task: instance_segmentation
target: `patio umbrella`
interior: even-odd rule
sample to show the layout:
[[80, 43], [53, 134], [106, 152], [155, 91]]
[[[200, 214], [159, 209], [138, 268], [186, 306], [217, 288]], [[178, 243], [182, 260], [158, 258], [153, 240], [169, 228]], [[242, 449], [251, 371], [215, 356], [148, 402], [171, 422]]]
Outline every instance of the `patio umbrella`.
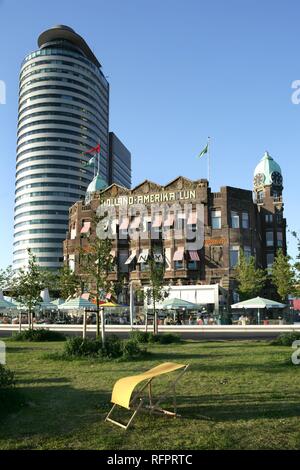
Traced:
[[53, 304], [51, 301], [45, 300], [41, 302], [36, 306], [39, 308], [43, 310], [54, 310], [58, 308], [57, 305]]
[[102, 308], [109, 307], [117, 307], [121, 306], [113, 302], [103, 302], [105, 303], [100, 303], [100, 307], [104, 307]]
[[186, 301], [182, 299], [176, 298], [172, 298], [174, 299], [169, 299], [165, 300], [162, 304], [162, 309], [174, 309], [172, 310], [184, 309], [193, 310], [198, 309], [198, 305], [191, 302]]
[[245, 308], [252, 309], [257, 309], [258, 317], [258, 322], [259, 324], [260, 316], [260, 309], [269, 309], [278, 308], [283, 309], [286, 305], [273, 300], [267, 299], [261, 297], [257, 297], [255, 298], [249, 299], [245, 301], [239, 302], [231, 305], [231, 308], [236, 309], [247, 309]]
[[8, 301], [3, 298], [4, 299], [0, 299], [0, 309], [11, 308], [16, 308], [16, 305], [12, 302]]
[[79, 296], [80, 297], [70, 299], [60, 306], [60, 309], [69, 310], [90, 309], [95, 309], [95, 305], [91, 302]]
[[61, 308], [61, 305], [65, 303], [65, 300], [61, 299], [62, 298], [58, 298], [56, 299], [52, 301], [51, 300], [51, 304], [56, 306], [60, 308]]

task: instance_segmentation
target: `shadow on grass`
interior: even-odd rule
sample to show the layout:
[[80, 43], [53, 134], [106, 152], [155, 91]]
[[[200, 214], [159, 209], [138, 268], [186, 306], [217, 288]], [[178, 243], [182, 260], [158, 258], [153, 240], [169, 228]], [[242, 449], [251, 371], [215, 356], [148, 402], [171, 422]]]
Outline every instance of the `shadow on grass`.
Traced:
[[[69, 433], [80, 431], [84, 426], [102, 422], [106, 414], [110, 408], [110, 401], [111, 393], [95, 390], [86, 390], [74, 388], [67, 384], [58, 386], [54, 385], [37, 386], [11, 389], [1, 393], [0, 414], [0, 439], [12, 439], [16, 440], [20, 439], [29, 438], [34, 436], [39, 438], [64, 436]], [[63, 381], [68, 382], [68, 379], [62, 378], [56, 382]], [[38, 381], [42, 383], [47, 383], [47, 379]], [[49, 377], [49, 382], [55, 381]]]
[[182, 416], [186, 419], [190, 419], [207, 420], [217, 422], [237, 421], [241, 420], [278, 419], [300, 417], [300, 404], [299, 395], [295, 394], [281, 396], [276, 398], [270, 393], [266, 392], [265, 394], [260, 394], [256, 396], [251, 394], [234, 394], [210, 395], [198, 397], [192, 396], [181, 397], [178, 401]]
[[[17, 385], [27, 384], [46, 383], [69, 383], [72, 382], [68, 379], [63, 377], [61, 378], [55, 377], [41, 378], [37, 378], [35, 379], [32, 375], [30, 379], [17, 379], [16, 381]], [[19, 376], [19, 371], [18, 374]]]

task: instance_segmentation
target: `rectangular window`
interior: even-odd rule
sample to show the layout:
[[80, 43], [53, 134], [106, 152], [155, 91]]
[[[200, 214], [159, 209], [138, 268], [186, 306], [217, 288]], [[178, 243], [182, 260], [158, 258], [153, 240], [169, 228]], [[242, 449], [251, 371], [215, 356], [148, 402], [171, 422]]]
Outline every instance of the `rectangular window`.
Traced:
[[257, 203], [262, 203], [264, 199], [264, 191], [260, 190], [262, 191], [258, 191], [257, 194]]
[[268, 225], [268, 223], [272, 223], [273, 221], [273, 215], [271, 214], [266, 214], [265, 217], [265, 221]]
[[231, 227], [234, 228], [239, 228], [239, 216], [238, 212], [234, 211], [231, 211]]
[[174, 261], [174, 268], [175, 270], [182, 269], [183, 269], [183, 262], [182, 260], [180, 261]]
[[231, 246], [230, 249], [230, 267], [233, 268], [237, 266], [239, 261], [239, 251], [240, 247], [238, 246]]
[[277, 247], [282, 247], [283, 245], [283, 235], [282, 231], [277, 231]]
[[269, 253], [268, 255], [267, 253], [267, 268], [268, 274], [271, 274], [273, 264], [274, 260], [274, 255], [273, 253]]
[[274, 244], [274, 236], [273, 231], [267, 231], [266, 234], [266, 246], [268, 247], [272, 247]]
[[119, 271], [122, 273], [128, 272], [129, 270], [129, 265], [125, 263], [129, 256], [128, 250], [120, 249], [118, 253], [118, 259]]
[[244, 255], [247, 260], [249, 260], [252, 255], [252, 251], [250, 246], [244, 246]]
[[221, 211], [219, 210], [212, 210], [211, 214], [212, 222], [212, 229], [221, 229]]
[[242, 215], [242, 228], [247, 229], [249, 228], [249, 216], [248, 212], [243, 212]]
[[191, 259], [188, 263], [188, 269], [191, 270], [197, 270], [197, 261], [191, 261]]

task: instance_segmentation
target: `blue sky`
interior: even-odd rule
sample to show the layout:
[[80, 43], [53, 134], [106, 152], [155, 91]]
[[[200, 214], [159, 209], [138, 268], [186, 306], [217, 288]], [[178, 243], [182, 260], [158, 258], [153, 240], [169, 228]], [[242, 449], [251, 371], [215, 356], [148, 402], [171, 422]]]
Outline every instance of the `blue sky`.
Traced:
[[[0, 0], [0, 42], [1, 46], [0, 79], [5, 81], [7, 89], [7, 103], [0, 106], [1, 165], [0, 180], [0, 268], [12, 261], [13, 210], [17, 109], [18, 75], [23, 56], [37, 48], [36, 40], [40, 32], [56, 24], [68, 24], [85, 38], [99, 59], [110, 83], [110, 127], [124, 142], [133, 154], [133, 185], [147, 178], [163, 184], [181, 174], [195, 179], [207, 176], [206, 161], [195, 158], [205, 144], [208, 134], [212, 137], [211, 174], [211, 187], [216, 192], [223, 184], [251, 189], [254, 168], [267, 149], [282, 167], [284, 179], [285, 212], [290, 230], [300, 230], [298, 185], [300, 165], [299, 161], [300, 107], [291, 102], [292, 82], [300, 78], [300, 60], [298, 50], [300, 35], [299, 25], [300, 5], [298, 1], [244, 0], [121, 0], [50, 1], [47, 5], [36, 0]], [[290, 254], [295, 255], [295, 244], [291, 241], [289, 245]]]

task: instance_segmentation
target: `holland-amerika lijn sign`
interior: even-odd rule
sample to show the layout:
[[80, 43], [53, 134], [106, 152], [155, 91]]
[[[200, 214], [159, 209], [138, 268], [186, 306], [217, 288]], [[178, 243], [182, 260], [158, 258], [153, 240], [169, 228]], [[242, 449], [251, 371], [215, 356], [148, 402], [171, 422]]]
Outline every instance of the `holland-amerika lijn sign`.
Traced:
[[155, 193], [151, 193], [138, 195], [124, 195], [113, 198], [109, 198], [103, 201], [103, 204], [107, 206], [123, 206], [137, 204], [148, 204], [166, 202], [184, 201], [196, 199], [196, 190], [182, 190], [178, 191], [169, 191], [171, 192], [164, 191]]

